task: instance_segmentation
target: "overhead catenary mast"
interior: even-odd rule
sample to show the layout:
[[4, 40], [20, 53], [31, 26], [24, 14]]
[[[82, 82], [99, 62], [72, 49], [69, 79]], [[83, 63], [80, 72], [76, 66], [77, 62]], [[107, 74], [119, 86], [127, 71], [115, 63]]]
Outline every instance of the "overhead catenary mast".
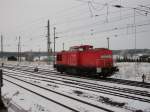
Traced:
[[2, 61], [3, 59], [3, 36], [1, 34], [1, 49]]
[[51, 45], [50, 38], [50, 23], [48, 19], [47, 28], [47, 54], [48, 64], [50, 64], [50, 58], [49, 58], [51, 54], [51, 50], [50, 43]]
[[18, 62], [21, 62], [21, 37], [19, 35], [18, 46]]
[[107, 47], [109, 50], [109, 39], [111, 38], [107, 37]]
[[3, 53], [3, 36], [1, 34], [1, 53]]

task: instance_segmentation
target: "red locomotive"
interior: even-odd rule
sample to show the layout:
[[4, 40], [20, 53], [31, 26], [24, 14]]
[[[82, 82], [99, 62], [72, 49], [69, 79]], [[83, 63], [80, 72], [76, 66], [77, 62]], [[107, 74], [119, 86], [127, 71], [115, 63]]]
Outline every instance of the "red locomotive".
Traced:
[[56, 63], [55, 66], [56, 70], [62, 73], [64, 72], [72, 74], [98, 74], [103, 77], [106, 77], [111, 75], [115, 72], [118, 71], [117, 67], [114, 67], [113, 64], [112, 51], [105, 48], [97, 48], [93, 49], [93, 46], [89, 45], [82, 45], [80, 46], [75, 46], [71, 47], [69, 51], [64, 51], [57, 53]]

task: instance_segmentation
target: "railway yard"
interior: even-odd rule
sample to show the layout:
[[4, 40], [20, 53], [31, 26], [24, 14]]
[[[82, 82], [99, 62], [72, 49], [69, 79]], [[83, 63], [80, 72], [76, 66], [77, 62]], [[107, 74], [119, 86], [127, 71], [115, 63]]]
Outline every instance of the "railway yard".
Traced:
[[10, 112], [15, 110], [15, 112], [52, 112], [50, 111], [59, 112], [61, 111], [66, 112], [101, 112], [105, 111], [110, 112], [150, 112], [150, 82], [144, 82], [146, 83], [136, 81], [119, 79], [113, 78], [100, 79], [95, 77], [80, 76], [61, 74], [53, 69], [53, 65], [45, 65], [47, 66], [42, 65], [38, 66], [38, 71], [34, 72], [35, 65], [29, 64], [5, 64], [3, 68], [3, 77], [4, 81], [3, 92], [3, 97], [4, 101], [10, 110]]
[[1, 16], [0, 21], [0, 112], [150, 112], [150, 37], [150, 0], [0, 0], [0, 12]]

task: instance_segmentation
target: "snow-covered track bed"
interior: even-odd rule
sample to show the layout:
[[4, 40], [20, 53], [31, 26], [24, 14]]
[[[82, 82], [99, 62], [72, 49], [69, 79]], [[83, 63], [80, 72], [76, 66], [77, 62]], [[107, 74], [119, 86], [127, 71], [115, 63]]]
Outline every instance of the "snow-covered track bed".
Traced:
[[[136, 81], [126, 80], [121, 79], [109, 78], [104, 79], [100, 78], [97, 76], [88, 76], [88, 77], [83, 75], [81, 76], [71, 75], [65, 74], [61, 74], [52, 69], [51, 70], [40, 68], [39, 69], [38, 73], [42, 74], [43, 75], [49, 75], [54, 74], [52, 75], [57, 75], [56, 77], [66, 76], [69, 77], [74, 77], [83, 79], [92, 80], [106, 82], [119, 84], [126, 85], [134, 86], [139, 87], [146, 88], [150, 88], [150, 83], [145, 83]], [[4, 67], [11, 69], [15, 69], [31, 72], [33, 72], [35, 67], [29, 66], [31, 67], [27, 66], [24, 66], [26, 65], [22, 66], [7, 65]]]
[[144, 82], [134, 81], [128, 80], [118, 79], [112, 78], [109, 78], [105, 79], [101, 79], [99, 80], [109, 82], [116, 83], [125, 85], [136, 86], [137, 87], [150, 88], [150, 83], [145, 83], [147, 82], [142, 83]]
[[[92, 80], [106, 82], [120, 84], [125, 85], [136, 86], [137, 87], [150, 88], [150, 83], [146, 83], [145, 81], [145, 83], [136, 81], [126, 80], [121, 79], [109, 78], [100, 78], [100, 77], [96, 75], [91, 76], [81, 75], [81, 76], [66, 74], [62, 74], [57, 72], [53, 70], [49, 71], [48, 70], [44, 70], [40, 69], [39, 73], [44, 74], [42, 75], [53, 73], [57, 75], [62, 76], [74, 77], [83, 79]], [[26, 71], [28, 71], [32, 72], [33, 71], [33, 67], [32, 69], [30, 68], [26, 68], [25, 72]]]
[[[90, 102], [79, 99], [76, 98], [59, 92], [55, 91], [51, 89], [48, 89], [44, 87], [39, 85], [23, 79], [20, 77], [16, 77], [15, 74], [17, 75], [19, 73], [14, 73], [14, 77], [13, 74], [7, 73], [6, 75], [4, 72], [4, 80], [5, 80], [20, 87], [36, 94], [44, 98], [60, 105], [75, 112], [79, 112], [78, 107], [83, 106], [81, 107], [86, 108], [88, 109], [93, 111], [91, 112], [99, 112], [97, 111], [104, 112], [102, 111], [107, 112], [112, 112], [116, 111], [116, 110], [115, 108], [115, 110], [111, 109], [108, 109], [104, 107], [100, 106]], [[118, 109], [117, 112], [121, 111], [121, 109]], [[60, 102], [62, 102], [67, 102], [64, 104]], [[64, 101], [61, 100], [66, 100]]]
[[4, 79], [4, 80], [15, 85], [17, 85], [17, 86], [22, 88], [37, 95], [41, 97], [45, 98], [45, 99], [55, 103], [63, 107], [72, 111], [78, 112], [80, 112], [76, 110], [63, 104], [58, 102], [43, 95], [39, 93], [34, 91], [35, 90], [30, 89], [27, 87], [21, 86], [21, 84], [16, 83], [19, 81], [15, 81], [15, 82], [8, 79], [11, 78], [9, 79], [14, 78], [13, 80], [17, 78], [11, 77], [12, 78], [8, 77], [5, 78]]
[[[146, 88], [150, 88], [150, 83], [146, 83], [145, 81], [145, 83], [136, 81], [126, 80], [121, 79], [109, 78], [101, 78], [95, 75], [93, 76], [84, 76], [86, 75], [79, 76], [75, 75], [63, 74], [57, 72], [53, 70], [50, 71], [40, 70], [38, 73], [45, 75], [52, 73], [51, 74], [53, 73], [58, 76], [63, 76], [74, 77], [83, 79], [92, 80], [106, 82], [119, 84], [126, 85], [134, 86], [139, 87]], [[34, 70], [30, 68], [25, 70], [26, 71], [32, 72]]]
[[[92, 91], [105, 94], [111, 95], [119, 97], [127, 98], [129, 99], [136, 100], [144, 102], [150, 103], [150, 93], [146, 91], [135, 90], [133, 89], [125, 88], [115, 87], [103, 85], [87, 82], [76, 80], [71, 79], [67, 79], [61, 78], [63, 79], [55, 78], [54, 78], [50, 76], [43, 76], [39, 74], [35, 74], [27, 72], [20, 71], [16, 70], [16, 72], [10, 71], [11, 72], [6, 71], [3, 73], [8, 74], [14, 77], [21, 77], [25, 79], [30, 79], [34, 81], [32, 82], [37, 81], [41, 81], [49, 83], [54, 83], [60, 85], [68, 86], [71, 87], [78, 88], [90, 91]], [[18, 75], [14, 74], [16, 73], [20, 75]]]

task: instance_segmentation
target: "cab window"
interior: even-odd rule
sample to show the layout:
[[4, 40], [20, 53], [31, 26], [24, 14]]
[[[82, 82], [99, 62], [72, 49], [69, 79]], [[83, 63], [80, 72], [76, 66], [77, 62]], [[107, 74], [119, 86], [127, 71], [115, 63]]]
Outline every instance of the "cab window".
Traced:
[[62, 55], [58, 54], [60, 55], [57, 55], [57, 61], [62, 61]]

